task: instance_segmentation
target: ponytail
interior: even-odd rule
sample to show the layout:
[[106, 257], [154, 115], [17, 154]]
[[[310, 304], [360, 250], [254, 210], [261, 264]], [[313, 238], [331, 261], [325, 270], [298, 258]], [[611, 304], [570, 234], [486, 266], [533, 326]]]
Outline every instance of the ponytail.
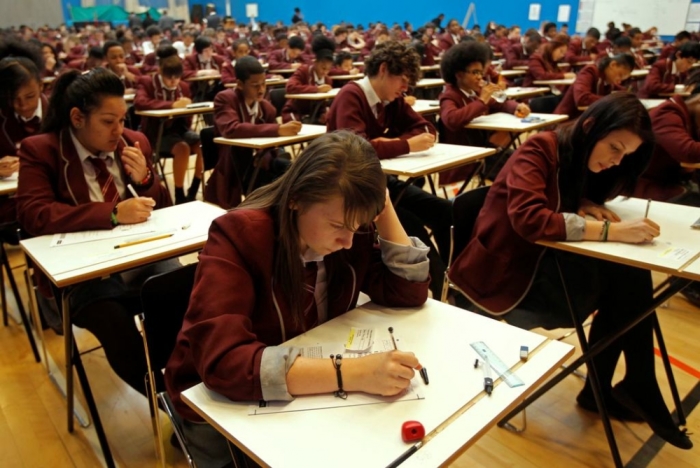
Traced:
[[117, 75], [103, 68], [97, 68], [87, 73], [83, 74], [76, 70], [71, 70], [62, 74], [56, 79], [46, 115], [43, 120], [42, 133], [59, 132], [70, 125], [71, 121], [70, 116], [71, 109], [78, 108], [83, 114], [88, 115], [95, 109], [99, 107], [104, 97], [123, 97], [125, 90], [124, 85]]

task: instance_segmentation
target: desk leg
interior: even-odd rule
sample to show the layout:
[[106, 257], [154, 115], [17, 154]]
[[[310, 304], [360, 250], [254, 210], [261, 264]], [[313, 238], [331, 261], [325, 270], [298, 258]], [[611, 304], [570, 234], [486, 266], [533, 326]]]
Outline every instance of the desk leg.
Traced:
[[310, 117], [311, 119], [311, 124], [315, 124], [316, 122], [317, 117], [321, 107], [325, 104], [326, 100], [319, 100], [315, 105], [311, 115]]
[[65, 362], [65, 372], [64, 376], [66, 381], [67, 418], [67, 424], [68, 432], [72, 433], [74, 428], [73, 419], [74, 390], [73, 367], [73, 349], [74, 345], [73, 341], [72, 322], [70, 314], [69, 299], [69, 294], [65, 289], [61, 291], [61, 306], [63, 319], [63, 323]]
[[153, 156], [154, 170], [157, 170], [157, 168], [160, 168], [160, 173], [162, 180], [165, 185], [166, 189], [170, 190], [169, 189], [165, 175], [163, 166], [161, 166], [160, 161], [160, 152], [162, 144], [162, 138], [165, 124], [167, 119], [160, 118], [159, 121], [159, 125], [154, 155]]
[[253, 173], [249, 182], [247, 190], [245, 193], [246, 196], [250, 194], [253, 190], [258, 175], [260, 170], [259, 164], [261, 164], [262, 156], [266, 150], [257, 150], [252, 159], [251, 164], [253, 169]]
[[674, 375], [671, 366], [667, 351], [657, 316], [653, 316], [653, 322], [654, 330], [664, 366], [666, 372], [675, 406], [678, 417], [678, 424], [684, 426], [686, 425], [686, 420]]

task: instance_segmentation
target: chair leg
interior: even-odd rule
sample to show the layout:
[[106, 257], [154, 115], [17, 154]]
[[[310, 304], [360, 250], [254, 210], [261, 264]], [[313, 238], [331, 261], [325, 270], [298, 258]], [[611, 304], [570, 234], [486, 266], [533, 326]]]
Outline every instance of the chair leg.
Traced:
[[45, 340], [41, 323], [40, 313], [38, 303], [36, 297], [36, 292], [33, 285], [31, 268], [25, 268], [24, 272], [26, 285], [29, 309], [34, 324], [35, 324], [34, 328], [40, 342], [41, 343], [43, 360], [47, 372], [50, 372], [49, 363]]
[[676, 409], [678, 417], [678, 424], [684, 426], [686, 425], [686, 420], [674, 375], [672, 369], [671, 365], [658, 319], [655, 313], [653, 316], [653, 323], [654, 329], [662, 359]]
[[[7, 274], [17, 305], [18, 309], [20, 315], [34, 355], [36, 363], [41, 361], [29, 320], [27, 315], [12, 271], [10, 267], [4, 246], [4, 244], [0, 243], [0, 253], [2, 264], [2, 266]], [[6, 302], [3, 296], [3, 308], [6, 309]], [[1, 286], [4, 294], [4, 282]]]
[[501, 427], [509, 431], [517, 434], [522, 433], [527, 429], [527, 422], [526, 409], [523, 409], [520, 413], [522, 416], [522, 426], [518, 427], [512, 424], [510, 420], [503, 423]]
[[[2, 303], [3, 325], [7, 327], [8, 325], [8, 314], [6, 293], [5, 288], [4, 277], [4, 273], [2, 268], [0, 266], [0, 299]], [[4, 265], [4, 259], [6, 255], [4, 244], [0, 242], [0, 254], [1, 258], [0, 260]]]

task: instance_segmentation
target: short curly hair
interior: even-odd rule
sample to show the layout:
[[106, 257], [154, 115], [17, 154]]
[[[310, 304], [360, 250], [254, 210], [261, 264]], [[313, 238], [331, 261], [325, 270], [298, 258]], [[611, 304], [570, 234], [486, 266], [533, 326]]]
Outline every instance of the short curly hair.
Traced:
[[415, 50], [404, 43], [398, 41], [390, 40], [377, 46], [365, 61], [365, 72], [367, 76], [371, 78], [377, 76], [382, 63], [386, 63], [387, 69], [391, 75], [400, 76], [406, 76], [412, 86], [420, 79], [420, 56]]
[[457, 86], [457, 72], [463, 71], [472, 63], [477, 62], [481, 63], [485, 68], [486, 62], [490, 60], [490, 47], [485, 44], [474, 41], [467, 41], [458, 43], [447, 50], [444, 54], [441, 63], [441, 73], [444, 81], [454, 86]]

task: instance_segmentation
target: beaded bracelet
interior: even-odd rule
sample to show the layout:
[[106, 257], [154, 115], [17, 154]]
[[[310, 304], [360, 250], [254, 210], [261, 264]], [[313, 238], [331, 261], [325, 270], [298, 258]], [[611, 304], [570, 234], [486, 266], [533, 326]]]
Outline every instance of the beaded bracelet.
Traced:
[[602, 241], [607, 243], [609, 230], [610, 225], [610, 221], [606, 219], [607, 220], [604, 220], [603, 224]]
[[341, 370], [342, 358], [341, 354], [332, 355], [332, 353], [330, 357], [336, 371], [338, 390], [334, 392], [334, 395], [339, 398], [346, 399], [347, 395], [343, 388], [343, 384]]

